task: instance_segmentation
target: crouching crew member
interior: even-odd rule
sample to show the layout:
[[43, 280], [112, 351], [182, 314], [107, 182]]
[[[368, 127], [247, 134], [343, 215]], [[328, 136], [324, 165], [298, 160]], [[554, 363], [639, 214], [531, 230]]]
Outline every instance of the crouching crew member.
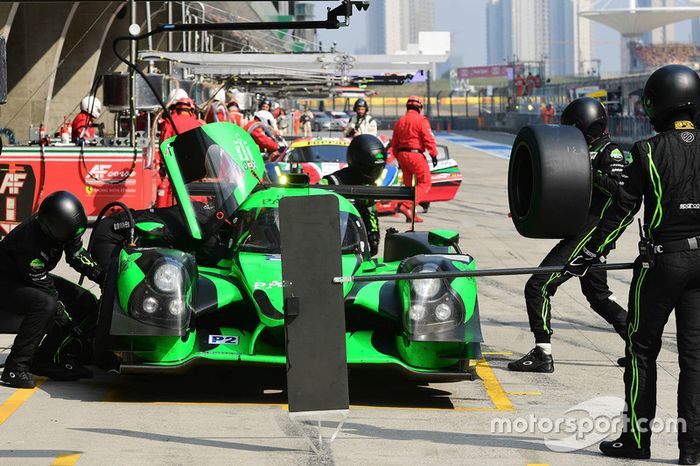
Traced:
[[[365, 134], [354, 138], [348, 147], [346, 154], [348, 166], [323, 178], [322, 183], [334, 185], [375, 185], [377, 179], [381, 176], [386, 164], [387, 155], [385, 146], [376, 136]], [[359, 200], [354, 203], [367, 229], [371, 255], [375, 256], [378, 252], [380, 240], [379, 226], [373, 200]]]
[[700, 183], [700, 132], [694, 127], [700, 112], [700, 79], [694, 70], [681, 65], [669, 65], [656, 70], [646, 82], [642, 99], [645, 113], [658, 134], [649, 139], [636, 142], [632, 149], [632, 160], [625, 170], [627, 177], [624, 188], [620, 189], [615, 202], [605, 213], [590, 240], [581, 251], [564, 269], [569, 273], [580, 276], [586, 274], [590, 265], [604, 260], [608, 245], [619, 237], [644, 203], [644, 233], [640, 249], [643, 253], [636, 259], [629, 297], [629, 313], [627, 327], [626, 365], [624, 374], [626, 407], [622, 436], [615, 440], [602, 442], [600, 448], [604, 455], [638, 459], [650, 458], [651, 429], [656, 410], [656, 360], [661, 348], [664, 327], [672, 310], [676, 310], [677, 343], [680, 369], [678, 400], [680, 465], [700, 464]]
[[[87, 226], [87, 217], [79, 200], [71, 192], [59, 191], [48, 196], [40, 205], [38, 213], [16, 227], [0, 243], [0, 292], [5, 311], [24, 315], [0, 379], [5, 384], [19, 388], [31, 388], [36, 386], [31, 373], [59, 380], [72, 380], [91, 375], [90, 371], [80, 366], [78, 362], [65, 359], [63, 355], [57, 355], [58, 348], [65, 340], [66, 332], [76, 330], [71, 322], [78, 324], [91, 317], [95, 319], [97, 311], [97, 301], [91, 293], [64, 279], [50, 274], [65, 251], [67, 263], [74, 269], [97, 283], [101, 282], [103, 276], [102, 271], [82, 246], [81, 237]], [[59, 327], [51, 328], [55, 319]], [[48, 330], [49, 335], [41, 342]]]
[[[541, 266], [559, 265], [570, 260], [578, 254], [595, 229], [602, 215], [608, 210], [619, 187], [623, 182], [623, 171], [626, 163], [624, 155], [618, 145], [611, 141], [607, 131], [607, 117], [605, 109], [598, 100], [588, 97], [573, 100], [561, 115], [561, 124], [577, 127], [584, 135], [591, 153], [594, 185], [589, 213], [584, 227], [577, 235], [561, 240], [543, 259]], [[528, 280], [524, 292], [530, 328], [535, 337], [535, 347], [524, 357], [507, 365], [511, 371], [539, 372], [554, 372], [554, 366], [551, 351], [551, 307], [550, 300], [560, 286], [572, 276], [558, 272], [550, 275], [535, 274]], [[613, 294], [608, 288], [606, 271], [594, 271], [580, 278], [581, 289], [591, 308], [608, 322], [622, 338], [626, 339], [626, 311], [609, 297]], [[610, 249], [610, 244], [605, 251]]]

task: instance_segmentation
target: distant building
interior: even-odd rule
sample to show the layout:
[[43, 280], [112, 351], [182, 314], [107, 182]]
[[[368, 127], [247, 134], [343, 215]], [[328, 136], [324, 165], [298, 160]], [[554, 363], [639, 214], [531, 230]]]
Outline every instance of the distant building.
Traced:
[[373, 0], [371, 4], [371, 13], [369, 17], [369, 44], [368, 51], [372, 54], [394, 54], [407, 49], [409, 44], [418, 43], [418, 32], [435, 30], [435, 0]]
[[487, 28], [487, 58], [488, 64], [500, 64], [512, 58], [513, 54], [513, 43], [512, 36], [507, 32], [512, 30], [512, 0], [489, 0], [486, 12]]
[[[646, 44], [660, 44], [673, 43], [675, 40], [675, 29], [674, 24], [670, 24], [645, 33], [642, 37], [642, 42]], [[676, 0], [637, 0], [637, 7], [671, 7], [676, 6]]]
[[564, 1], [549, 1], [550, 29], [549, 58], [549, 74], [554, 75], [587, 75], [599, 72], [597, 63], [593, 60], [592, 39], [592, 25], [591, 21], [578, 15], [578, 11], [586, 11], [593, 8], [593, 0], [564, 0]]
[[489, 64], [500, 64], [514, 59], [520, 62], [543, 62], [546, 75], [558, 75], [589, 74], [594, 67], [592, 56], [591, 35], [591, 20], [579, 18], [577, 12], [588, 9], [592, 6], [593, 0], [489, 0], [487, 7], [487, 55]]

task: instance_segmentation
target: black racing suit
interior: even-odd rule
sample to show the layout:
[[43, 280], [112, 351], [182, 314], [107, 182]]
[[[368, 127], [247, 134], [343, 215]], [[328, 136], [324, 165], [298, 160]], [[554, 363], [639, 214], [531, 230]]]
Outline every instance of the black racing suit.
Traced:
[[[82, 325], [85, 320], [96, 317], [97, 301], [91, 293], [68, 281], [48, 274], [55, 268], [65, 251], [67, 262], [72, 268], [98, 283], [103, 279], [103, 272], [82, 246], [82, 241], [79, 237], [65, 245], [57, 244], [42, 231], [34, 215], [14, 229], [0, 242], [0, 293], [3, 307], [6, 311], [24, 315], [20, 328], [5, 364], [9, 370], [29, 371], [40, 342], [45, 334], [50, 332], [42, 344], [38, 354], [42, 359], [53, 357], [71, 330], [64, 315], [56, 316], [60, 308], [58, 301], [62, 302], [76, 325]], [[54, 318], [66, 325], [52, 327]]]
[[[360, 215], [365, 226], [367, 233], [371, 256], [375, 256], [378, 253], [380, 241], [379, 225], [375, 208], [375, 201], [369, 200], [355, 200], [354, 204]], [[352, 168], [348, 166], [331, 174], [324, 177], [323, 180], [332, 185], [364, 185], [368, 184], [365, 177], [355, 172]]]
[[679, 446], [682, 451], [700, 452], [700, 250], [697, 245], [700, 234], [700, 132], [689, 122], [675, 122], [677, 129], [670, 129], [650, 139], [637, 142], [632, 149], [632, 162], [626, 169], [627, 179], [614, 204], [604, 215], [587, 248], [604, 255], [608, 245], [617, 238], [632, 221], [644, 200], [644, 229], [658, 251], [653, 269], [642, 268], [640, 258], [636, 261], [629, 296], [629, 313], [627, 325], [627, 361], [624, 378], [627, 407], [624, 435], [641, 447], [649, 446], [651, 434], [647, 427], [656, 414], [656, 359], [661, 347], [663, 330], [671, 311], [675, 308], [680, 372], [678, 392], [678, 416], [686, 422], [686, 433], [679, 429]]
[[[610, 141], [606, 135], [590, 146], [594, 187], [588, 216], [583, 229], [576, 236], [561, 240], [543, 259], [540, 266], [549, 266], [565, 264], [578, 254], [595, 229], [602, 215], [610, 206], [619, 184], [623, 182], [623, 169], [626, 163], [625, 158], [618, 145]], [[557, 272], [550, 275], [533, 275], [526, 284], [524, 291], [530, 327], [535, 337], [536, 343], [549, 343], [553, 332], [551, 325], [551, 308], [550, 299], [555, 293], [558, 287], [571, 277]], [[612, 294], [607, 285], [607, 276], [605, 271], [588, 272], [580, 281], [581, 289], [592, 309], [612, 325], [623, 338], [626, 319], [626, 312], [619, 304], [609, 299]]]
[[[157, 234], [150, 238], [138, 238], [138, 245], [170, 247], [182, 250], [195, 252], [200, 263], [204, 265], [211, 256], [215, 256], [215, 250], [219, 249], [219, 238], [216, 234], [222, 222], [214, 218], [214, 213], [210, 206], [200, 202], [192, 202], [193, 207], [200, 226], [205, 225], [204, 240], [195, 240], [190, 237], [185, 222], [178, 206], [154, 209], [136, 210], [131, 211], [135, 223], [153, 222], [162, 225]], [[104, 270], [108, 270], [112, 261], [128, 241], [130, 228], [127, 213], [121, 212], [102, 219], [94, 228], [91, 253], [95, 260]], [[137, 228], [136, 233], [137, 237], [140, 233]]]

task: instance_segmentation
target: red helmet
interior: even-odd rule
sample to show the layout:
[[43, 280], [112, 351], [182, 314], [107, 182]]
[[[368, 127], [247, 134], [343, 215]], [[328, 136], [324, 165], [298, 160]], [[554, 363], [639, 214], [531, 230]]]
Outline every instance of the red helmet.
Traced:
[[233, 99], [231, 99], [226, 103], [226, 107], [229, 108], [233, 106], [234, 106], [238, 109], [240, 108], [238, 103], [237, 100]]
[[176, 110], [187, 111], [194, 111], [195, 109], [195, 105], [194, 101], [190, 98], [180, 98], [175, 102], [174, 106]]
[[423, 105], [420, 97], [416, 96], [410, 96], [407, 101], [405, 106], [409, 109], [414, 109], [419, 111], [419, 112], [423, 110]]

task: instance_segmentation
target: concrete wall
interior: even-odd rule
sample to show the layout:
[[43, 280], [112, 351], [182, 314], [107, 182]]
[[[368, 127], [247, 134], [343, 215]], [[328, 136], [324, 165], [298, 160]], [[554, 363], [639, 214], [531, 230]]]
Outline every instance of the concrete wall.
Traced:
[[[128, 2], [116, 0], [111, 1], [55, 2], [0, 2], [0, 35], [7, 37], [8, 75], [8, 103], [0, 107], [0, 126], [12, 129], [19, 140], [26, 142], [30, 125], [44, 124], [50, 133], [57, 131], [63, 121], [64, 116], [73, 117], [78, 111], [80, 99], [89, 93], [97, 77], [113, 71], [126, 71], [126, 66], [117, 59], [112, 49], [115, 37], [128, 35], [128, 27], [131, 21]], [[266, 11], [274, 11], [271, 2], [259, 2], [254, 9], [248, 3], [226, 2], [211, 2], [211, 11], [206, 12], [210, 21], [255, 21], [272, 19], [260, 17], [260, 8]], [[216, 33], [234, 40], [223, 41], [228, 51], [249, 43], [256, 49], [270, 50], [276, 46], [274, 32], [256, 33], [242, 39], [239, 33]], [[168, 2], [150, 1], [153, 27], [168, 20]], [[136, 4], [137, 20], [143, 31], [147, 30], [145, 1]], [[167, 33], [153, 37], [153, 49], [167, 50]], [[180, 4], [173, 3], [173, 22], [183, 22]], [[173, 49], [180, 50], [182, 41], [182, 34], [173, 33]], [[120, 45], [120, 53], [128, 56], [129, 46], [127, 41]], [[156, 63], [159, 72], [168, 73], [167, 63]], [[111, 116], [105, 113], [103, 121], [111, 128]], [[142, 41], [139, 46], [146, 49], [148, 41]], [[216, 39], [216, 50], [222, 41]], [[97, 95], [102, 96], [101, 87]]]

